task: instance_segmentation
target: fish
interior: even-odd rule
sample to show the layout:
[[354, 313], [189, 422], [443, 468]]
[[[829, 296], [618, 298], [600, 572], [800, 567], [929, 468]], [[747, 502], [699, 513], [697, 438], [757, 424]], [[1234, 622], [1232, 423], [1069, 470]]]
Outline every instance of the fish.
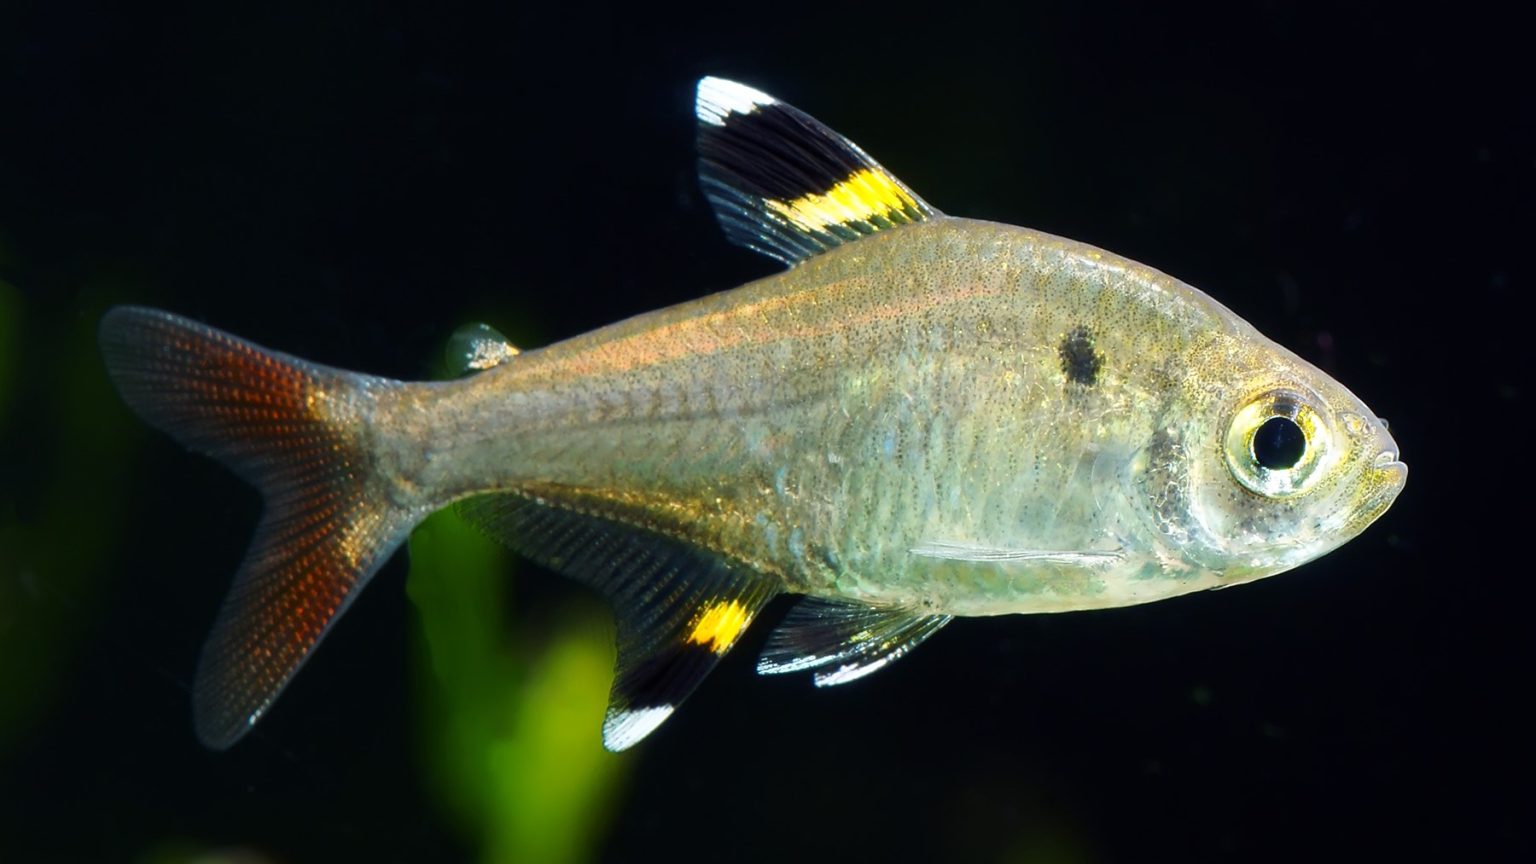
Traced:
[[850, 141], [797, 108], [739, 82], [705, 76], [695, 87], [700, 187], [728, 240], [780, 262], [783, 270], [736, 288], [643, 314], [539, 348], [521, 350], [483, 324], [454, 337], [459, 378], [408, 383], [324, 366], [266, 348], [168, 311], [116, 306], [101, 318], [98, 340], [110, 378], [130, 409], [189, 448], [220, 460], [264, 494], [264, 511], [199, 659], [192, 690], [195, 733], [209, 749], [229, 748], [255, 726], [367, 583], [423, 517], [448, 506], [528, 559], [597, 589], [614, 608], [618, 659], [601, 737], [609, 750], [628, 749], [663, 724], [778, 595], [800, 595], [767, 636], [756, 669], [763, 674], [808, 672], [818, 687], [856, 681], [909, 653], [957, 617], [1106, 609], [1247, 583], [1303, 565], [1354, 537], [1385, 512], [1404, 487], [1408, 470], [1385, 423], [1345, 387], [1193, 286], [1114, 253], [1033, 229], [943, 215]]

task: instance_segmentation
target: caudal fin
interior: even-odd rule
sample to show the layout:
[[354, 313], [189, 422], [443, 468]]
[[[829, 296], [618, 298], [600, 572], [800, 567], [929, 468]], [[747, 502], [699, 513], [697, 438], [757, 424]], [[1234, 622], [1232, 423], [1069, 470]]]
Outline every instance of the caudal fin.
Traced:
[[376, 393], [400, 384], [317, 365], [266, 349], [181, 317], [147, 308], [117, 307], [103, 316], [99, 340], [110, 376], [126, 402], [140, 417], [194, 449], [224, 462], [263, 492], [266, 510], [201, 655], [194, 690], [194, 718], [198, 736], [207, 747], [223, 749], [237, 741], [263, 715], [361, 589], [425, 513], [424, 508], [407, 509], [394, 502], [367, 449], [369, 417]]

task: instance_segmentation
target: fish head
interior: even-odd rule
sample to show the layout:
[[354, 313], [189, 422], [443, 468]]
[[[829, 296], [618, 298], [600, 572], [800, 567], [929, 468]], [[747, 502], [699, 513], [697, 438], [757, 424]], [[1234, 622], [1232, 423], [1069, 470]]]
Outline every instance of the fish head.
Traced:
[[1251, 331], [1219, 337], [1179, 385], [1188, 411], [1176, 412], [1187, 420], [1160, 430], [1139, 457], [1144, 498], [1168, 545], [1189, 564], [1218, 576], [1222, 584], [1234, 584], [1285, 571], [1323, 555], [1357, 535], [1386, 511], [1406, 484], [1407, 468], [1385, 422], [1339, 382], [1290, 352]]

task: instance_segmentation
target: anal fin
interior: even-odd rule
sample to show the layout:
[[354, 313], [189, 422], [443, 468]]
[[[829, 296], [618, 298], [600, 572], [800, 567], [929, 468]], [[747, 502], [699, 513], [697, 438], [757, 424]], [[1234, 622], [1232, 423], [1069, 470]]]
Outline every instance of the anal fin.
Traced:
[[770, 635], [757, 667], [759, 674], [777, 674], [815, 669], [814, 683], [818, 686], [831, 686], [855, 680], [878, 670], [911, 651], [950, 621], [952, 615], [928, 614], [905, 609], [885, 609], [850, 601], [806, 597], [801, 600]]
[[613, 751], [625, 750], [647, 736], [675, 710], [734, 645], [775, 591], [770, 582], [713, 554], [650, 531], [510, 493], [476, 496], [457, 505], [465, 518], [535, 562], [597, 588], [613, 606], [617, 627], [618, 662], [603, 731], [604, 746]]

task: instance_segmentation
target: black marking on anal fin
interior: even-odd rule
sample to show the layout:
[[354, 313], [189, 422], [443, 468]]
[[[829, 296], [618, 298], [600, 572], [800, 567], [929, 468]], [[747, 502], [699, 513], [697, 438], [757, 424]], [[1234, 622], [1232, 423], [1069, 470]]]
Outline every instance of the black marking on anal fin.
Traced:
[[816, 254], [876, 232], [940, 215], [852, 142], [798, 109], [742, 84], [708, 76], [698, 82], [696, 106], [701, 185], [730, 241], [791, 265]]
[[757, 667], [759, 674], [778, 674], [813, 669], [817, 670], [814, 680], [817, 686], [831, 686], [855, 680], [880, 669], [908, 653], [949, 622], [952, 615], [928, 614], [905, 609], [884, 609], [851, 601], [806, 597], [801, 600], [770, 635]]
[[1103, 355], [1096, 350], [1093, 334], [1085, 325], [1079, 325], [1066, 334], [1058, 347], [1062, 370], [1068, 382], [1092, 387], [1097, 381], [1104, 362]]
[[615, 752], [630, 747], [654, 730], [677, 708], [732, 647], [776, 591], [769, 582], [714, 555], [665, 536], [596, 516], [574, 512], [514, 494], [502, 493], [469, 498], [457, 505], [463, 517], [535, 562], [597, 588], [613, 605], [617, 629], [617, 667], [603, 730], [604, 745]]

